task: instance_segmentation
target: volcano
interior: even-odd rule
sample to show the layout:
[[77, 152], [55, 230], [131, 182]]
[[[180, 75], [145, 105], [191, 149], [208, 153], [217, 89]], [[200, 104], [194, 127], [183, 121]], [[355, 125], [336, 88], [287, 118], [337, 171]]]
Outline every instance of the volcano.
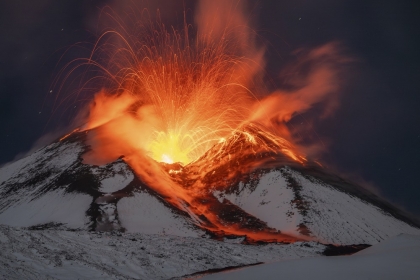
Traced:
[[77, 131], [37, 151], [31, 155], [0, 168], [0, 224], [33, 229], [56, 229], [101, 232], [117, 232], [151, 234], [165, 234], [183, 237], [203, 237], [221, 240], [233, 240], [247, 244], [278, 242], [314, 241], [326, 244], [346, 245], [357, 244], [374, 244], [401, 233], [420, 234], [419, 224], [402, 211], [358, 185], [345, 180], [331, 173], [315, 162], [290, 157], [287, 144], [260, 136], [264, 144], [254, 142], [250, 135], [258, 135], [259, 129], [251, 126], [238, 131], [214, 146], [198, 159], [184, 166], [178, 163], [155, 163], [153, 176], [165, 176], [178, 188], [161, 191], [152, 186], [132, 169], [123, 155], [116, 161], [100, 166], [83, 163], [83, 155], [91, 149], [85, 140], [91, 131]]
[[[313, 149], [318, 145], [310, 140], [317, 122], [313, 117], [295, 129], [292, 118], [315, 114], [323, 118], [330, 117], [339, 106], [341, 90], [348, 66], [356, 61], [339, 42], [332, 42], [313, 48], [295, 50], [278, 77], [273, 79], [268, 44], [250, 23], [259, 7], [236, 0], [201, 0], [195, 2], [193, 15], [182, 1], [183, 13], [173, 13], [174, 23], [157, 9], [156, 14], [138, 1], [123, 4], [117, 1], [115, 11], [108, 5], [100, 10], [96, 43], [75, 43], [75, 48], [81, 48], [82, 57], [66, 60], [64, 53], [57, 65], [63, 65], [50, 87], [48, 98], [52, 98], [51, 125], [69, 117], [78, 129], [24, 158], [0, 168], [0, 279], [104, 279], [174, 279], [193, 276], [200, 272], [320, 255], [336, 255], [351, 254], [399, 234], [420, 234], [420, 224], [399, 209], [358, 185], [339, 177], [305, 156], [299, 143], [310, 142]], [[415, 245], [417, 238], [402, 238]]]

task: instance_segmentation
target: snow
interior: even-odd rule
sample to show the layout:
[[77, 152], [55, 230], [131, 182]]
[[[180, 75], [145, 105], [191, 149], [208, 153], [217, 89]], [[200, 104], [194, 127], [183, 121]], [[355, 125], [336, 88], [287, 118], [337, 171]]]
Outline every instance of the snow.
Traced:
[[307, 218], [311, 222], [307, 226], [315, 236], [321, 238], [321, 242], [347, 245], [354, 244], [375, 244], [381, 241], [397, 235], [401, 233], [416, 234], [420, 234], [420, 229], [415, 228], [403, 222], [384, 212], [380, 209], [356, 197], [340, 191], [328, 185], [321, 182], [311, 182], [299, 173], [294, 171], [290, 171], [293, 177], [299, 182], [302, 187], [301, 194], [310, 205], [310, 211], [308, 211]]
[[39, 171], [39, 165], [42, 164], [42, 169], [64, 170], [77, 161], [78, 157], [83, 149], [81, 145], [77, 143], [54, 143], [41, 149], [28, 156], [17, 161], [6, 165], [0, 168], [0, 185], [4, 182], [8, 181], [11, 183], [16, 183], [23, 182], [26, 177], [25, 175]]
[[204, 276], [202, 280], [233, 279], [301, 279], [324, 280], [333, 279], [348, 280], [361, 279], [379, 279], [383, 280], [392, 279], [419, 279], [420, 273], [420, 236], [414, 235], [403, 234], [383, 242], [350, 256], [302, 258], [304, 259], [276, 262], [270, 263], [236, 270]]
[[263, 175], [262, 175], [255, 190], [253, 190], [241, 182], [239, 186], [239, 193], [224, 194], [220, 192], [215, 191], [214, 194], [220, 201], [223, 198], [227, 199], [234, 204], [240, 207], [248, 213], [267, 223], [267, 226], [278, 229], [286, 233], [290, 233], [294, 235], [299, 235], [297, 228], [302, 221], [302, 217], [300, 217], [297, 210], [292, 207], [290, 202], [294, 199], [293, 191], [287, 187], [287, 183], [280, 171], [275, 170]]
[[89, 208], [92, 199], [89, 195], [75, 194], [65, 194], [65, 190], [58, 190], [47, 193], [39, 198], [34, 200], [28, 199], [20, 202], [6, 209], [4, 212], [0, 213], [0, 224], [3, 224], [13, 226], [20, 226], [27, 227], [40, 224], [44, 224], [52, 222], [65, 224], [69, 228], [84, 228], [87, 221], [85, 213]]
[[[0, 202], [0, 211], [24, 198], [34, 195], [45, 186], [51, 183], [55, 178], [59, 174], [70, 167], [78, 160], [78, 156], [82, 151], [80, 144], [68, 143], [59, 144], [55, 143], [37, 151], [31, 155], [15, 162], [0, 168], [0, 198], [3, 198]], [[44, 178], [38, 179], [35, 183], [31, 183], [38, 175]], [[13, 186], [10, 188], [5, 188], [8, 186]]]
[[101, 182], [101, 186], [99, 190], [104, 193], [112, 193], [120, 190], [127, 186], [134, 178], [134, 174], [132, 172], [123, 161], [119, 160], [108, 165], [109, 166], [92, 167], [92, 173], [96, 175], [100, 178]]
[[191, 221], [188, 218], [172, 212], [171, 209], [166, 206], [156, 198], [145, 192], [136, 192], [133, 197], [122, 198], [117, 205], [121, 225], [129, 232], [137, 232], [149, 234], [158, 234], [163, 233], [181, 236], [199, 237], [205, 233], [201, 230], [191, 225]]
[[[240, 207], [248, 213], [266, 222], [271, 227], [295, 236], [301, 236], [299, 225], [304, 224], [310, 232], [310, 236], [323, 243], [348, 245], [355, 244], [375, 244], [381, 241], [397, 235], [401, 233], [420, 234], [420, 229], [411, 226], [386, 213], [377, 207], [364, 201], [359, 198], [343, 192], [334, 187], [315, 179], [309, 180], [300, 173], [287, 167], [278, 170], [273, 170], [262, 175], [255, 189], [249, 184], [240, 183], [237, 191], [230, 193], [218, 191], [213, 192], [214, 196], [220, 200], [226, 199]], [[300, 187], [299, 193], [306, 206], [305, 214], [298, 210], [294, 202], [296, 198], [294, 192], [287, 182], [285, 176], [289, 176], [295, 180]]]
[[0, 225], [0, 279], [156, 279], [167, 279], [191, 275], [198, 272], [232, 266], [246, 265], [275, 260], [284, 260], [315, 256], [324, 250], [325, 246], [315, 243], [308, 243], [309, 247], [299, 243], [286, 245], [282, 244], [272, 244], [261, 246], [256, 246], [226, 243], [203, 238], [182, 237], [170, 235], [154, 235], [135, 233], [112, 233], [77, 231], [51, 230], [31, 230], [9, 227]]
[[[84, 228], [86, 221], [86, 217], [85, 213], [92, 201], [92, 197], [83, 194], [71, 193], [66, 193], [65, 188], [53, 190], [41, 195], [41, 190], [50, 184], [56, 177], [75, 163], [83, 149], [81, 145], [76, 143], [54, 143], [37, 151], [31, 155], [8, 165], [0, 169], [0, 196], [2, 199], [0, 202], [0, 224], [15, 226], [30, 226], [52, 222], [65, 224], [69, 228]], [[42, 178], [34, 180], [38, 175]], [[36, 182], [31, 184], [30, 181]]]
[[106, 193], [111, 193], [119, 190], [123, 188], [128, 185], [128, 183], [132, 181], [134, 179], [134, 175], [128, 176], [121, 175], [117, 173], [114, 177], [106, 178], [101, 181], [101, 186], [100, 191]]

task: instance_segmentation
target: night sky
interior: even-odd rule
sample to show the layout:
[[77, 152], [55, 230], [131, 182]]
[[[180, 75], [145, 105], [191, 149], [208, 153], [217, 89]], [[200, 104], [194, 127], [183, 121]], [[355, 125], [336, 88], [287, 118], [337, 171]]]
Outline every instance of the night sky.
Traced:
[[[267, 44], [267, 71], [274, 83], [281, 82], [277, 77], [284, 66], [293, 60], [293, 51], [300, 48], [313, 48], [332, 41], [341, 42], [348, 54], [355, 58], [340, 94], [340, 106], [334, 116], [317, 122], [312, 132], [324, 139], [328, 148], [322, 159], [332, 168], [376, 188], [387, 199], [420, 217], [420, 185], [419, 181], [420, 155], [420, 29], [419, 11], [414, 1], [302, 0], [291, 1], [279, 0], [252, 1], [253, 12], [257, 18], [254, 28]], [[94, 43], [97, 37], [96, 27], [101, 6], [120, 1], [80, 0], [15, 0], [0, 2], [0, 165], [23, 156], [38, 142], [37, 146], [44, 145], [55, 136], [63, 133], [80, 104], [53, 111], [57, 94], [50, 91], [58, 72], [65, 63], [87, 54], [87, 50], [69, 47], [80, 42]], [[182, 5], [170, 9], [182, 11]], [[187, 7], [194, 1], [184, 1]]]

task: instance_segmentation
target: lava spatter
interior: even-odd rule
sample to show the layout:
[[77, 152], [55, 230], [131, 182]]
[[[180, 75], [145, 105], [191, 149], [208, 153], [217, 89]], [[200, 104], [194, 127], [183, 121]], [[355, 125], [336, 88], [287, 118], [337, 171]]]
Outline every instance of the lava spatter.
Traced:
[[100, 82], [102, 89], [98, 91], [89, 106], [87, 120], [79, 130], [88, 132], [88, 144], [92, 148], [84, 156], [84, 163], [101, 164], [114, 161], [122, 156], [140, 179], [174, 207], [189, 214], [197, 226], [209, 231], [248, 237], [254, 240], [294, 241], [300, 239], [281, 233], [226, 201], [220, 201], [212, 195], [212, 190], [226, 188], [238, 182], [242, 176], [258, 167], [276, 165], [280, 161], [295, 165], [305, 164], [307, 159], [293, 142], [293, 137], [286, 124], [294, 115], [310, 109], [312, 105], [327, 100], [336, 89], [334, 59], [339, 57], [335, 44], [328, 44], [307, 53], [301, 64], [313, 64], [306, 76], [294, 84], [295, 91], [276, 90], [270, 93], [263, 84], [264, 64], [264, 47], [257, 42], [255, 32], [248, 23], [246, 10], [241, 1], [201, 0], [198, 6], [194, 25], [184, 20], [183, 28], [167, 27], [160, 19], [154, 21], [142, 14], [133, 26], [125, 26], [113, 10], [109, 12], [116, 27], [108, 30], [101, 35], [88, 59], [71, 63], [66, 67], [71, 73], [80, 66], [87, 66], [102, 74], [84, 82], [86, 88], [95, 87]]

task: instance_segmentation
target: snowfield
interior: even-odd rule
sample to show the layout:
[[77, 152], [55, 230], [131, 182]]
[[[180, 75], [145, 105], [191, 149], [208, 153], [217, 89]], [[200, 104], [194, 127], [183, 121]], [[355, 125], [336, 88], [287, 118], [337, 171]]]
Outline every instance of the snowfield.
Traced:
[[121, 225], [129, 232], [140, 232], [148, 234], [164, 233], [184, 237], [198, 237], [205, 234], [205, 232], [192, 224], [191, 219], [173, 213], [170, 208], [167, 207], [156, 198], [145, 192], [138, 193], [135, 193], [133, 197], [122, 198], [117, 204]]
[[37, 151], [29, 156], [5, 166], [0, 169], [0, 224], [23, 227], [52, 222], [59, 223], [65, 223], [70, 228], [83, 228], [87, 222], [86, 212], [89, 208], [92, 199], [89, 195], [81, 193], [68, 193], [66, 190], [69, 184], [65, 184], [62, 188], [50, 187], [61, 174], [67, 170], [71, 169], [78, 161], [79, 156], [83, 153], [83, 147], [78, 143], [54, 143]]
[[350, 256], [322, 257], [317, 257], [269, 263], [236, 270], [209, 275], [202, 278], [204, 280], [233, 279], [249, 280], [260, 279], [270, 280], [285, 279], [291, 280], [295, 279], [328, 280], [366, 280], [370, 279], [391, 280], [399, 279], [410, 280], [415, 280], [420, 279], [420, 236], [416, 235], [411, 235], [403, 234], [382, 242]]
[[240, 207], [247, 212], [260, 219], [268, 223], [266, 224], [273, 228], [280, 229], [284, 232], [291, 232], [295, 235], [300, 235], [296, 230], [297, 226], [302, 222], [300, 217], [295, 209], [293, 209], [290, 202], [294, 197], [293, 189], [287, 188], [287, 183], [280, 171], [273, 171], [263, 175], [260, 179], [256, 188], [254, 189], [250, 188], [245, 184], [240, 181], [239, 188], [239, 193], [234, 193], [224, 194], [223, 192], [215, 191], [214, 194], [220, 201], [227, 199], [234, 204]]
[[324, 251], [325, 246], [314, 242], [308, 243], [256, 245], [243, 245], [216, 241], [204, 238], [182, 237], [170, 235], [152, 235], [136, 233], [96, 232], [56, 230], [33, 230], [4, 226], [0, 226], [0, 279], [168, 279], [186, 276], [211, 269], [218, 269], [233, 266], [238, 266], [278, 260], [285, 260], [316, 256]]
[[64, 190], [57, 190], [48, 193], [36, 199], [32, 199], [27, 197], [11, 207], [7, 209], [0, 214], [0, 224], [6, 224], [12, 226], [22, 226], [26, 227], [41, 224], [52, 223], [61, 223], [65, 224], [70, 228], [83, 228], [88, 221], [85, 213], [89, 208], [92, 199], [90, 196], [81, 194], [68, 194], [66, 195]]
[[306, 178], [299, 173], [294, 171], [289, 171], [292, 175], [299, 183], [302, 187], [301, 194], [310, 206], [305, 217], [309, 222], [307, 226], [314, 236], [318, 236], [321, 243], [336, 244], [370, 244], [372, 245], [402, 233], [414, 234], [416, 235], [420, 234], [420, 230], [402, 221], [397, 219], [374, 205], [370, 204], [355, 196], [342, 192], [338, 191], [331, 186], [315, 180], [311, 181]]
[[[309, 180], [299, 172], [293, 170], [287, 167], [277, 170], [273, 170], [263, 174], [254, 188], [249, 184], [240, 183], [236, 192], [226, 192], [214, 191], [213, 193], [220, 201], [226, 199], [240, 207], [248, 213], [266, 222], [271, 227], [296, 236], [300, 236], [299, 225], [304, 224], [309, 231], [309, 235], [317, 238], [321, 243], [346, 245], [357, 244], [374, 244], [402, 233], [420, 234], [420, 230], [394, 217], [375, 206], [353, 195], [340, 191], [329, 185], [315, 179]], [[299, 190], [293, 189], [287, 179], [292, 179]], [[303, 206], [296, 205], [295, 200], [301, 201]], [[298, 191], [299, 198], [295, 197]]]

